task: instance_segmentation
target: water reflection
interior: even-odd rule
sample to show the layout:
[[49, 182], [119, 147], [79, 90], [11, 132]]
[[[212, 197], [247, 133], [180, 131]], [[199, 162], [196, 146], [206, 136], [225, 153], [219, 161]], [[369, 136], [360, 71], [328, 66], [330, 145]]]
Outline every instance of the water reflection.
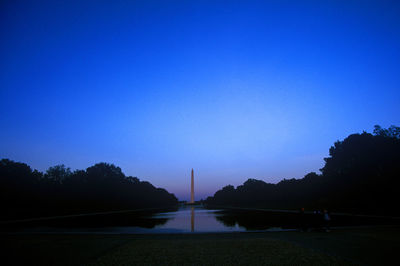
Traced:
[[181, 233], [190, 232], [194, 233], [209, 232], [222, 232], [245, 231], [249, 228], [236, 216], [231, 216], [221, 210], [211, 209], [206, 209], [201, 206], [190, 206], [182, 205], [179, 208], [162, 212], [129, 212], [88, 216], [82, 216], [51, 220], [34, 221], [27, 223], [22, 223], [7, 227], [3, 227], [1, 231], [49, 232], [82, 233], [80, 232], [95, 233]]
[[203, 232], [223, 232], [242, 231], [246, 230], [237, 226], [232, 227], [228, 227], [216, 219], [216, 216], [220, 214], [218, 214], [219, 210], [215, 210], [204, 209], [201, 205], [195, 206], [187, 206], [183, 205], [177, 211], [173, 212], [165, 212], [154, 215], [153, 218], [161, 219], [164, 218], [169, 219], [165, 224], [156, 226], [153, 230], [161, 230], [169, 232], [192, 232], [196, 233]]
[[191, 232], [194, 232], [194, 207], [191, 207]]
[[138, 227], [150, 229], [166, 224], [170, 218], [166, 217], [152, 217], [154, 212], [122, 212], [120, 213], [114, 213], [83, 216], [78, 216], [64, 217], [60, 219], [41, 219], [24, 222], [19, 222], [2, 225], [2, 229], [11, 229], [18, 230], [18, 228], [48, 227], [51, 228], [64, 228], [67, 230], [72, 230], [75, 228], [96, 228], [119, 227]]
[[224, 210], [219, 212], [219, 215], [216, 215], [215, 218], [226, 226], [231, 227], [238, 226], [250, 231], [253, 230], [286, 229], [293, 229], [298, 227], [298, 218], [296, 213], [267, 212], [259, 211], [235, 210]]
[[[183, 233], [222, 232], [231, 232], [261, 230], [272, 230], [293, 229], [298, 227], [298, 214], [285, 212], [269, 212], [242, 210], [226, 210], [206, 209], [201, 206], [189, 206], [183, 205], [176, 209], [157, 213], [153, 212], [129, 212], [99, 215], [74, 217], [51, 220], [33, 221], [26, 223], [21, 223], [10, 225], [3, 225], [0, 230], [3, 232], [33, 232], [90, 233], [103, 234], [112, 233], [128, 234], [157, 233]], [[332, 215], [332, 226], [357, 225], [380, 224], [393, 224], [393, 221], [387, 219]], [[310, 214], [306, 216], [307, 225], [314, 227], [316, 226], [312, 223], [318, 220]], [[395, 224], [400, 223], [397, 219]]]

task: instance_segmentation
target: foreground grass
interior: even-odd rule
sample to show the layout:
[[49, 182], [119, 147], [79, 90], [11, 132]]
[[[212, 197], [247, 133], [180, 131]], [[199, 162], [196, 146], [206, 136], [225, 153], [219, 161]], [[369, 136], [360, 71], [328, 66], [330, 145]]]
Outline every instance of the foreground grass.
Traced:
[[334, 230], [330, 233], [318, 232], [306, 232], [227, 233], [217, 234], [165, 234], [143, 235], [77, 235], [61, 234], [57, 235], [43, 234], [7, 234], [1, 235], [1, 265], [199, 265], [337, 265], [391, 265], [398, 260], [397, 256], [400, 249], [400, 229], [396, 227], [378, 228], [358, 228]]
[[160, 239], [156, 240], [135, 240], [124, 246], [97, 259], [92, 265], [311, 265], [333, 265], [345, 265], [344, 261], [335, 257], [313, 251], [311, 249], [303, 248], [285, 241], [269, 239], [215, 239], [211, 240], [203, 239], [175, 239], [173, 240]]

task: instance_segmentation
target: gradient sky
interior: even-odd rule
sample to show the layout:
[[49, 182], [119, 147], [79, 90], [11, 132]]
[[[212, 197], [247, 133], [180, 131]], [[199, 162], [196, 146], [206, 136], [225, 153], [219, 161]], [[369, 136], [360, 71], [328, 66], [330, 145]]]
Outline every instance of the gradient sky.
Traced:
[[123, 172], [167, 189], [182, 199], [189, 199], [191, 167], [195, 169], [196, 199], [204, 198], [227, 184], [239, 185], [249, 178], [261, 179], [267, 182], [276, 182], [284, 178], [300, 178], [310, 171], [319, 171], [331, 145], [352, 133], [372, 130], [375, 123], [385, 127], [400, 124], [400, 1], [138, 1], [12, 1], [0, 2], [0, 157], [23, 162], [41, 171], [57, 164], [63, 164], [74, 169], [84, 169], [98, 162], [109, 162], [121, 167]]

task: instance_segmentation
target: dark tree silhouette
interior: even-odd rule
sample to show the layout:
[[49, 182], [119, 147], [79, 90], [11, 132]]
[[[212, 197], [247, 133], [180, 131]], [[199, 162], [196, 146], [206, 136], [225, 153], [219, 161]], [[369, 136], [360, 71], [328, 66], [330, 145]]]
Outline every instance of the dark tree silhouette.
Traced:
[[329, 150], [329, 158], [324, 158], [325, 166], [321, 169], [322, 175], [310, 173], [301, 179], [285, 179], [276, 184], [268, 184], [261, 180], [249, 179], [242, 185], [235, 188], [230, 186], [216, 192], [214, 196], [207, 198], [206, 203], [212, 205], [250, 206], [254, 207], [296, 209], [306, 207], [314, 209], [321, 208], [351, 212], [378, 213], [389, 214], [400, 210], [397, 204], [397, 195], [400, 182], [400, 128], [395, 126], [384, 129], [376, 125], [373, 133], [352, 134], [342, 141], [337, 141]]
[[400, 137], [398, 127], [392, 126], [388, 129], [383, 129], [379, 126], [375, 126], [374, 135], [365, 132], [348, 136], [345, 140], [336, 142], [329, 150], [330, 157], [324, 159], [326, 163], [321, 170], [326, 182], [328, 195], [332, 204], [334, 203], [336, 208], [351, 210], [362, 208], [366, 210], [383, 211], [388, 212], [400, 209], [395, 203], [395, 197], [399, 183], [400, 165]]
[[374, 135], [379, 136], [385, 137], [394, 138], [400, 139], [400, 127], [395, 126], [393, 125], [391, 126], [387, 129], [382, 129], [381, 126], [377, 125], [374, 126], [374, 132], [373, 130]]
[[2, 219], [7, 219], [81, 213], [88, 212], [107, 211], [155, 207], [160, 208], [177, 204], [177, 198], [163, 189], [155, 187], [148, 182], [142, 181], [135, 177], [126, 177], [119, 167], [112, 164], [100, 163], [83, 170], [72, 171], [63, 165], [52, 166], [44, 174], [36, 170], [32, 171], [28, 165], [3, 158], [0, 162], [0, 206], [3, 212]]
[[67, 168], [63, 165], [57, 165], [53, 167], [50, 167], [46, 172], [43, 178], [46, 178], [57, 184], [62, 184], [66, 178], [67, 179], [72, 174], [70, 168]]

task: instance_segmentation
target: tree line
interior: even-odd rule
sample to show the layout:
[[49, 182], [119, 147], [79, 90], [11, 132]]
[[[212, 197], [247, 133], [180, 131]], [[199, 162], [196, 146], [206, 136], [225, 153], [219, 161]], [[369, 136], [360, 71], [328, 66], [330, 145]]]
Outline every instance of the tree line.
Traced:
[[30, 217], [36, 217], [107, 211], [156, 207], [160, 208], [178, 204], [176, 197], [164, 189], [155, 187], [149, 182], [141, 181], [136, 177], [126, 176], [118, 166], [106, 163], [98, 163], [84, 170], [72, 171], [63, 165], [52, 166], [44, 173], [33, 169], [25, 163], [16, 162], [4, 158], [0, 162], [0, 205], [3, 219], [10, 219]]
[[236, 187], [229, 185], [216, 192], [213, 197], [208, 197], [205, 202], [209, 205], [222, 205], [256, 207], [279, 209], [296, 209], [304, 207], [311, 209], [329, 209], [333, 211], [341, 211], [355, 213], [374, 213], [398, 215], [400, 208], [397, 203], [397, 196], [399, 192], [400, 178], [400, 128], [395, 126], [385, 129], [376, 125], [372, 134], [366, 132], [350, 135], [342, 141], [337, 141], [329, 150], [329, 157], [324, 158], [325, 164], [320, 174], [313, 172], [307, 174], [301, 179], [285, 179], [276, 184], [267, 183], [261, 180], [249, 179], [241, 185]]

